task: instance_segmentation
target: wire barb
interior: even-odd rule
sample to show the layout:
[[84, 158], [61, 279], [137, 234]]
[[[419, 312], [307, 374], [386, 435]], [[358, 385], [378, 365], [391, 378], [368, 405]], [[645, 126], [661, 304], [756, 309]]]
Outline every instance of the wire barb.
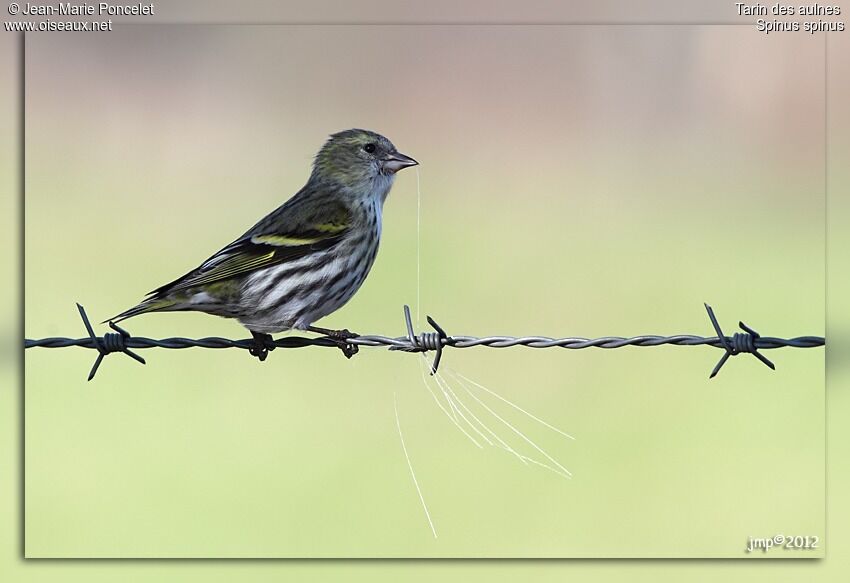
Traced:
[[434, 328], [436, 332], [422, 332], [417, 336], [414, 332], [410, 310], [408, 305], [404, 305], [404, 314], [405, 322], [408, 334], [407, 339], [409, 342], [409, 347], [391, 347], [390, 350], [402, 350], [408, 352], [422, 352], [435, 351], [435, 357], [431, 366], [431, 370], [430, 374], [433, 376], [437, 373], [442, 356], [443, 346], [454, 346], [454, 341], [436, 322], [431, 316], [426, 316], [427, 322]]
[[126, 345], [126, 340], [130, 339], [130, 334], [125, 330], [116, 324], [110, 321], [109, 324], [110, 328], [116, 332], [106, 333], [102, 339], [98, 337], [94, 334], [93, 328], [83, 306], [77, 302], [77, 307], [84, 325], [89, 335], [93, 346], [99, 353], [91, 369], [87, 379], [89, 382], [93, 379], [104, 357], [109, 354], [115, 352], [122, 352], [144, 365], [147, 362], [140, 356], [131, 351]]
[[717, 363], [708, 378], [714, 378], [725, 364], [729, 357], [744, 353], [752, 354], [772, 370], [775, 370], [775, 365], [766, 357], [758, 352], [758, 342], [761, 337], [759, 333], [739, 320], [739, 326], [745, 333], [736, 333], [730, 338], [725, 336], [722, 330], [711, 306], [705, 303], [705, 307], [712, 324], [717, 334], [718, 339], [722, 346], [726, 351]]

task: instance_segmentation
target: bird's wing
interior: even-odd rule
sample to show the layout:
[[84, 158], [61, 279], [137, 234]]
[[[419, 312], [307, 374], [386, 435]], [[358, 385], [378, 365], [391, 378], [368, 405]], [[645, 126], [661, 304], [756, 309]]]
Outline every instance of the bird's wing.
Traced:
[[351, 228], [352, 219], [350, 209], [340, 202], [333, 200], [310, 205], [309, 210], [296, 207], [306, 205], [296, 197], [292, 199], [258, 223], [241, 237], [211, 257], [195, 270], [184, 276], [151, 292], [155, 296], [162, 296], [174, 292], [246, 275], [257, 270], [297, 259], [313, 253], [329, 249], [337, 244]]

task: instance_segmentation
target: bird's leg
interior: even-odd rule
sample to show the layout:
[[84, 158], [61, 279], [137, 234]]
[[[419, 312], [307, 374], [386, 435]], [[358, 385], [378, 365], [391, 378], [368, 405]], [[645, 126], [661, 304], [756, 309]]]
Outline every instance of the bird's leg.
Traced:
[[359, 346], [348, 342], [349, 339], [358, 337], [359, 335], [346, 329], [335, 330], [312, 326], [308, 326], [305, 330], [323, 335], [335, 341], [337, 345], [346, 357], [350, 358], [359, 352]]
[[274, 350], [275, 346], [274, 347], [272, 335], [251, 331], [254, 343], [249, 349], [249, 353], [253, 356], [257, 357], [260, 361], [265, 361], [269, 351]]
[[357, 337], [360, 335], [356, 333], [353, 333], [346, 329], [336, 330], [312, 326], [308, 326], [305, 330], [333, 338], [334, 339], [345, 340]]

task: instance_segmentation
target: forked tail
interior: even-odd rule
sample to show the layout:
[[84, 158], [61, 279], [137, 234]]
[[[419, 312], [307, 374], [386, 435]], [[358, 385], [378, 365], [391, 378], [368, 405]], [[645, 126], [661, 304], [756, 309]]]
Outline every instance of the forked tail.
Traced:
[[157, 311], [165, 310], [177, 304], [178, 301], [164, 298], [153, 297], [145, 300], [133, 307], [103, 322], [105, 323], [110, 322], [116, 323], [137, 315]]

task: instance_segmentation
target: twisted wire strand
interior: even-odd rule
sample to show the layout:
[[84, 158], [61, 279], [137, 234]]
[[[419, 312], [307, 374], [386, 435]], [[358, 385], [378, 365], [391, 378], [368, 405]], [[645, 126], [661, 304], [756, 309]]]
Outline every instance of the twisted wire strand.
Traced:
[[[810, 348], [825, 346], [825, 337], [803, 336], [791, 338], [763, 337], [740, 321], [742, 331], [728, 337], [723, 333], [711, 307], [706, 304], [706, 309], [717, 334], [711, 337], [692, 335], [644, 335], [629, 337], [610, 336], [591, 339], [580, 337], [555, 338], [544, 336], [505, 336], [497, 335], [482, 337], [459, 335], [449, 335], [429, 316], [426, 321], [437, 331], [415, 334], [408, 306], [403, 306], [408, 336], [362, 335], [344, 340], [345, 344], [372, 347], [385, 347], [392, 351], [419, 352], [436, 352], [431, 374], [436, 373], [444, 347], [459, 348], [485, 347], [501, 349], [521, 346], [538, 349], [559, 348], [574, 350], [590, 348], [613, 349], [629, 346], [650, 347], [665, 345], [688, 346], [707, 346], [724, 349], [724, 353], [710, 376], [715, 376], [729, 357], [744, 353], [752, 354], [770, 368], [775, 368], [773, 363], [757, 351], [787, 347]], [[231, 339], [219, 337], [190, 338], [174, 337], [159, 339], [132, 336], [125, 330], [111, 323], [113, 331], [101, 337], [95, 335], [84, 309], [77, 303], [80, 314], [89, 336], [81, 338], [53, 337], [38, 339], [25, 339], [24, 348], [56, 348], [77, 347], [96, 349], [99, 353], [88, 379], [92, 379], [105, 355], [115, 352], [123, 352], [144, 365], [144, 360], [130, 350], [153, 348], [178, 349], [196, 348], [217, 349], [237, 348], [249, 350], [257, 345], [254, 339]], [[311, 337], [289, 336], [267, 342], [276, 348], [299, 348], [311, 346], [340, 348], [340, 340], [329, 336]]]
[[[475, 337], [471, 336], [453, 336], [445, 340], [443, 346], [458, 348], [484, 347], [493, 348], [510, 348], [520, 346], [531, 348], [554, 348], [577, 349], [594, 348], [613, 349], [627, 346], [650, 347], [665, 345], [724, 347], [719, 338], [688, 335], [660, 336], [656, 334], [630, 337], [603, 337], [592, 339], [577, 337], [554, 338], [539, 336], [516, 337], [506, 336]], [[236, 340], [219, 337], [190, 338], [174, 337], [159, 339], [133, 336], [123, 342], [125, 347], [138, 349], [155, 348], [176, 349], [197, 348], [220, 349], [234, 348], [249, 349], [253, 342], [252, 338]], [[364, 335], [346, 340], [351, 344], [370, 347], [382, 347], [409, 352], [424, 352], [406, 337], [390, 337], [379, 335]], [[773, 349], [786, 347], [809, 348], [824, 346], [824, 337], [802, 336], [788, 339], [768, 337], [760, 337], [753, 346], [757, 349]], [[65, 348], [69, 347], [98, 348], [91, 338], [50, 337], [41, 339], [25, 339], [25, 348]], [[336, 341], [323, 337], [311, 338], [293, 336], [275, 339], [272, 343], [278, 348], [298, 348], [311, 346], [337, 347]]]

